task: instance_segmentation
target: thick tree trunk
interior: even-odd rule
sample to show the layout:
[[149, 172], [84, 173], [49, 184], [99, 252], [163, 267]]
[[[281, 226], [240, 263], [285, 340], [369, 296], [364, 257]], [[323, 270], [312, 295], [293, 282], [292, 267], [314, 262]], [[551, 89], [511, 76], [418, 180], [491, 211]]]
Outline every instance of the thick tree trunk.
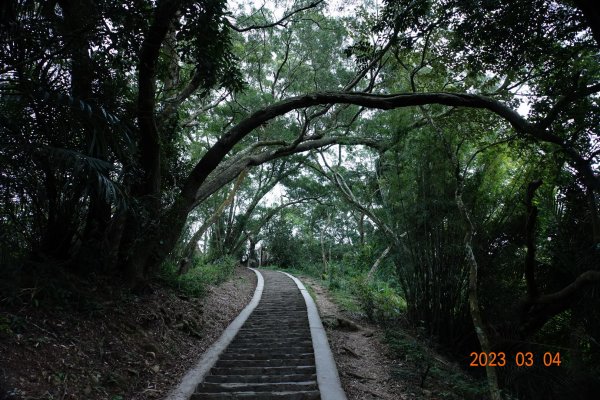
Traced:
[[[94, 91], [92, 85], [94, 78], [94, 71], [96, 67], [90, 56], [90, 27], [95, 25], [94, 21], [97, 17], [94, 12], [95, 8], [93, 2], [88, 0], [78, 1], [72, 1], [60, 0], [59, 2], [64, 13], [64, 20], [68, 29], [63, 33], [66, 42], [70, 42], [71, 64], [71, 92], [73, 96], [83, 101], [88, 102], [94, 98]], [[110, 206], [100, 194], [98, 188], [94, 187], [90, 194], [87, 219], [84, 231], [84, 241], [97, 240], [104, 232], [110, 218]], [[86, 139], [86, 146], [90, 151], [90, 156], [106, 160], [106, 152], [101, 150], [99, 145], [94, 146], [95, 142], [103, 142], [95, 135], [102, 136], [102, 130], [95, 130], [90, 120], [84, 119], [83, 123]]]
[[585, 272], [580, 275], [571, 283], [559, 291], [549, 294], [541, 295], [536, 298], [532, 299], [527, 298], [522, 305], [522, 311], [520, 327], [520, 332], [521, 337], [526, 338], [532, 335], [545, 325], [548, 321], [558, 314], [571, 308], [573, 304], [581, 295], [584, 288], [591, 285], [598, 285], [600, 282], [600, 271], [591, 270]]
[[596, 193], [588, 184], [588, 188], [586, 190], [586, 194], [589, 206], [590, 212], [590, 216], [592, 224], [593, 232], [593, 240], [595, 246], [600, 246], [600, 217], [598, 211], [598, 205], [596, 199]]
[[139, 140], [138, 149], [138, 159], [142, 173], [139, 181], [132, 186], [132, 194], [139, 202], [140, 208], [136, 211], [140, 217], [129, 211], [125, 221], [124, 232], [120, 246], [119, 257], [123, 272], [132, 286], [144, 285], [146, 280], [157, 268], [175, 246], [184, 226], [194, 200], [194, 193], [188, 192], [179, 196], [174, 205], [162, 217], [160, 206], [162, 181], [161, 172], [161, 133], [157, 126], [155, 88], [156, 71], [160, 50], [171, 26], [172, 21], [181, 6], [182, 1], [158, 1], [153, 14], [153, 19], [141, 45], [137, 70], [138, 74], [137, 116]]
[[180, 275], [183, 270], [187, 270], [187, 265], [193, 258], [195, 250], [197, 247], [197, 243], [202, 237], [208, 229], [208, 228], [214, 224], [221, 215], [227, 206], [233, 203], [236, 193], [247, 174], [249, 170], [244, 170], [238, 177], [232, 189], [227, 197], [208, 220], [195, 232], [190, 240], [185, 247], [182, 254], [182, 259], [179, 264], [184, 266], [180, 270]]
[[365, 241], [365, 227], [364, 229], [365, 214], [361, 212], [358, 221], [359, 239], [361, 248], [364, 247]]
[[158, 270], [160, 266], [175, 247], [187, 220], [193, 201], [180, 197], [170, 209], [164, 214], [160, 220], [156, 219], [150, 221], [141, 226], [141, 221], [130, 212], [127, 216], [119, 253], [119, 258], [122, 272], [129, 284], [133, 287], [144, 286], [147, 282]]

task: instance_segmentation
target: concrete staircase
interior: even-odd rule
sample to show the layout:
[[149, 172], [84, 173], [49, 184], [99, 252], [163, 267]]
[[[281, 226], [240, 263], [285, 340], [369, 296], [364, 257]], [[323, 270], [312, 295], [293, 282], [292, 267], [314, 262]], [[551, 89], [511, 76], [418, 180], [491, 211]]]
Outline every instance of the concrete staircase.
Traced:
[[246, 321], [238, 333], [191, 397], [192, 400], [211, 399], [246, 399], [269, 400], [273, 399], [304, 400], [321, 399], [317, 382], [315, 360], [305, 301], [298, 287], [290, 277], [278, 272], [261, 270], [265, 282], [262, 297], [257, 307]]

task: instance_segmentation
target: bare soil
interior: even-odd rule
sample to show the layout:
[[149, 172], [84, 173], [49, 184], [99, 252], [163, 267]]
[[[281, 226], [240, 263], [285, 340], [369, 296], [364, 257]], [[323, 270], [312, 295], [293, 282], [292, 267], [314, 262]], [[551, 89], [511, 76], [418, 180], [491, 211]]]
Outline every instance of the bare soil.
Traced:
[[109, 297], [93, 306], [65, 310], [40, 308], [33, 305], [0, 308], [0, 400], [11, 399], [100, 399], [114, 400], [133, 399], [137, 400], [163, 398], [248, 303], [253, 294], [256, 283], [255, 273], [245, 268], [238, 268], [231, 280], [217, 287], [210, 288], [203, 298], [190, 298], [160, 286], [153, 286], [151, 294], [125, 296], [116, 300]]
[[381, 399], [394, 400], [413, 399], [408, 387], [393, 379], [391, 374], [394, 364], [399, 363], [388, 356], [389, 352], [383, 340], [383, 333], [380, 328], [363, 319], [345, 312], [331, 300], [327, 290], [321, 286], [313, 279], [306, 277], [302, 277], [302, 281], [310, 286], [316, 295], [316, 301], [338, 369], [342, 384], [349, 400]]
[[403, 350], [392, 350], [386, 341], [384, 329], [380, 326], [371, 323], [361, 314], [348, 311], [333, 301], [333, 296], [313, 278], [302, 276], [303, 282], [312, 288], [336, 363], [342, 384], [349, 400], [377, 399], [394, 400], [439, 400], [443, 399], [482, 400], [488, 398], [478, 382], [461, 370], [457, 364], [450, 361], [433, 350], [430, 343], [418, 338], [408, 330], [398, 326], [394, 326], [394, 336], [403, 338]]

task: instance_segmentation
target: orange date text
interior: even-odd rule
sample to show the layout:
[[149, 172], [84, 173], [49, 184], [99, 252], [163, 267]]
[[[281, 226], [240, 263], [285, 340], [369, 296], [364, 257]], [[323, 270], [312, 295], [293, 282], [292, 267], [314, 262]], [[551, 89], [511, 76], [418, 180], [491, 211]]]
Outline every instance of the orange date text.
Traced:
[[560, 353], [545, 352], [543, 355], [535, 355], [531, 352], [517, 352], [516, 354], [508, 356], [505, 352], [470, 352], [470, 367], [503, 367], [509, 364], [519, 367], [532, 367], [535, 365], [542, 365], [546, 367], [559, 366], [561, 365]]

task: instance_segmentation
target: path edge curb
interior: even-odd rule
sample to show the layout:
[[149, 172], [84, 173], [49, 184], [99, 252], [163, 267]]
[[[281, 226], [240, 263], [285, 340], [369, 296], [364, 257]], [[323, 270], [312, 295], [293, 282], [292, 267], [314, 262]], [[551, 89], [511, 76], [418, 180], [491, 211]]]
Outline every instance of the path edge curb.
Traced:
[[334, 358], [330, 348], [324, 328], [315, 303], [304, 285], [299, 279], [288, 273], [279, 271], [289, 277], [295, 282], [304, 298], [306, 304], [309, 323], [314, 352], [318, 385], [322, 400], [348, 400], [342, 387]]
[[228, 326], [223, 332], [219, 339], [212, 344], [204, 353], [194, 367], [187, 372], [181, 380], [178, 386], [168, 394], [165, 400], [188, 400], [194, 393], [198, 384], [203, 380], [210, 370], [218, 360], [221, 354], [229, 345], [247, 319], [257, 306], [261, 298], [264, 287], [264, 279], [261, 273], [257, 270], [253, 268], [248, 268], [256, 273], [257, 279], [257, 283], [254, 294], [250, 302]]

